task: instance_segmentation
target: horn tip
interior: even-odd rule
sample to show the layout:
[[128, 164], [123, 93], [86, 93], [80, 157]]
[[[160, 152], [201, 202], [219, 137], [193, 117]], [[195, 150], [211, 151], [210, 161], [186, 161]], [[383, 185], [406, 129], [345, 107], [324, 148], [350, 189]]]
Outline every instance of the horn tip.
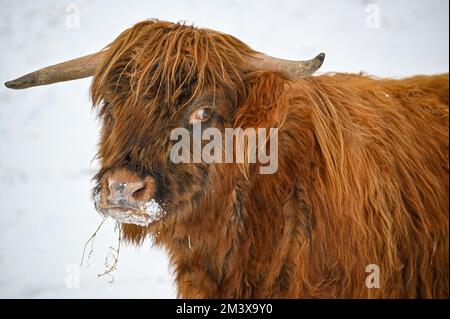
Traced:
[[29, 74], [19, 78], [5, 82], [4, 84], [7, 88], [14, 89], [23, 89], [28, 88], [32, 86], [38, 85], [36, 82], [36, 78], [33, 74]]
[[326, 54], [322, 52], [323, 53], [318, 54], [316, 57], [316, 58], [320, 63], [324, 63], [323, 62], [325, 58]]
[[23, 89], [29, 87], [28, 83], [21, 78], [20, 78], [5, 82], [4, 84], [7, 88], [12, 89]]
[[8, 88], [12, 89], [16, 89], [17, 87], [16, 88], [16, 83], [13, 79], [12, 81], [8, 81], [3, 84]]

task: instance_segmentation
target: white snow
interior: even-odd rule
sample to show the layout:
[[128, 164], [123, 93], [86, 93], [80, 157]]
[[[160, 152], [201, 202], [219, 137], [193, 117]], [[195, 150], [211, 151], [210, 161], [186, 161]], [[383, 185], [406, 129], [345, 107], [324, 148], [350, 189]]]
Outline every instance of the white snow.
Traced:
[[[93, 201], [97, 211], [100, 214], [104, 217], [109, 217], [118, 222], [126, 224], [133, 224], [141, 226], [147, 226], [153, 222], [160, 220], [165, 217], [166, 213], [155, 199], [152, 199], [134, 204], [136, 206], [122, 208], [105, 206], [103, 203], [102, 193], [100, 189], [97, 189], [93, 196]], [[120, 197], [116, 197], [115, 200], [127, 200], [122, 193]], [[119, 186], [124, 188], [129, 184], [120, 182]], [[110, 181], [109, 185], [110, 189], [112, 184]]]
[[147, 226], [153, 222], [160, 220], [166, 215], [166, 212], [162, 210], [159, 204], [153, 199], [142, 204], [140, 210], [111, 208], [101, 209], [100, 212], [104, 217], [110, 217], [116, 221], [126, 224], [133, 224], [141, 226]]
[[[83, 0], [65, 1], [51, 0], [35, 1], [31, 0], [15, 1], [0, 0], [0, 83], [40, 67], [93, 52], [105, 46], [126, 28], [141, 20], [152, 18], [174, 21], [185, 20], [199, 26], [219, 30], [236, 36], [257, 50], [286, 59], [307, 59], [322, 51], [327, 53], [322, 72], [337, 71], [370, 73], [379, 76], [400, 76], [448, 72], [449, 41], [448, 0], [360, 0], [234, 1], [168, 1], [97, 1]], [[150, 239], [140, 248], [122, 246], [112, 285], [105, 276], [98, 278], [97, 274], [104, 272], [106, 258], [117, 242], [117, 235], [114, 231], [114, 221], [108, 220], [97, 233], [89, 266], [79, 267], [83, 246], [101, 222], [90, 196], [91, 176], [96, 172], [97, 164], [92, 160], [95, 154], [99, 127], [91, 108], [88, 93], [90, 79], [19, 91], [0, 89], [0, 297], [7, 298], [173, 298], [176, 293], [166, 252], [152, 247]], [[379, 28], [370, 28], [375, 25], [370, 15], [375, 7], [380, 11]], [[156, 208], [149, 204], [150, 212]]]

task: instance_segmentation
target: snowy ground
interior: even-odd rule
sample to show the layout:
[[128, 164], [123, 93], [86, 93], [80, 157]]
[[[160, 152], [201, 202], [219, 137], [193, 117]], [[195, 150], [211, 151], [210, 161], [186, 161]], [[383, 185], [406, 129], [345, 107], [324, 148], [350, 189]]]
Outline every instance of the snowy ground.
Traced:
[[[0, 1], [0, 83], [42, 66], [96, 51], [108, 43], [124, 29], [143, 19], [154, 17], [172, 21], [184, 20], [235, 35], [256, 49], [277, 56], [292, 59], [309, 58], [321, 51], [328, 53], [322, 71], [366, 72], [380, 76], [399, 76], [448, 72], [449, 41], [448, 0], [320, 1], [295, 0], [287, 1], [157, 1]], [[0, 297], [7, 298], [170, 298], [176, 295], [166, 253], [152, 248], [150, 240], [142, 248], [122, 247], [118, 269], [114, 274], [114, 283], [110, 284], [107, 277], [97, 278], [104, 269], [104, 261], [109, 249], [117, 243], [113, 223], [109, 222], [99, 232], [89, 267], [78, 268], [84, 244], [102, 220], [95, 212], [90, 197], [90, 178], [97, 168], [93, 161], [98, 135], [98, 124], [91, 110], [88, 96], [89, 78], [78, 81], [14, 92], [0, 87]]]

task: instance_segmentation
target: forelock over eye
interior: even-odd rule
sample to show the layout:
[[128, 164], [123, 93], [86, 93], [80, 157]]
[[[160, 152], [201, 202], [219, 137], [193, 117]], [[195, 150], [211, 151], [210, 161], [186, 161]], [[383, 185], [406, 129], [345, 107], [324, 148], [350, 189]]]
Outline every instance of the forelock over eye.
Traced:
[[193, 112], [190, 118], [190, 123], [200, 122], [204, 122], [208, 120], [209, 120], [210, 117], [212, 112], [210, 108], [206, 107], [202, 107], [204, 108], [197, 109], [194, 113]]

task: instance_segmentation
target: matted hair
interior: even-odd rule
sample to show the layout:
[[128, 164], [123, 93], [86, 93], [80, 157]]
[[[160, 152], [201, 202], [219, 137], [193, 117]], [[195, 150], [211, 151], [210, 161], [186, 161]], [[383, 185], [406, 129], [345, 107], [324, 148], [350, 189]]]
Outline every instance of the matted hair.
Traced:
[[245, 58], [255, 53], [249, 46], [232, 36], [208, 29], [203, 29], [181, 23], [164, 22], [152, 19], [138, 23], [120, 34], [107, 48], [104, 59], [95, 72], [92, 88], [92, 100], [95, 105], [103, 98], [103, 92], [109, 91], [116, 97], [130, 99], [136, 102], [146, 97], [156, 100], [162, 100], [176, 106], [181, 106], [191, 101], [207, 88], [214, 89], [218, 87], [227, 89], [226, 96], [236, 103], [246, 90], [242, 77], [246, 72], [250, 70]]

